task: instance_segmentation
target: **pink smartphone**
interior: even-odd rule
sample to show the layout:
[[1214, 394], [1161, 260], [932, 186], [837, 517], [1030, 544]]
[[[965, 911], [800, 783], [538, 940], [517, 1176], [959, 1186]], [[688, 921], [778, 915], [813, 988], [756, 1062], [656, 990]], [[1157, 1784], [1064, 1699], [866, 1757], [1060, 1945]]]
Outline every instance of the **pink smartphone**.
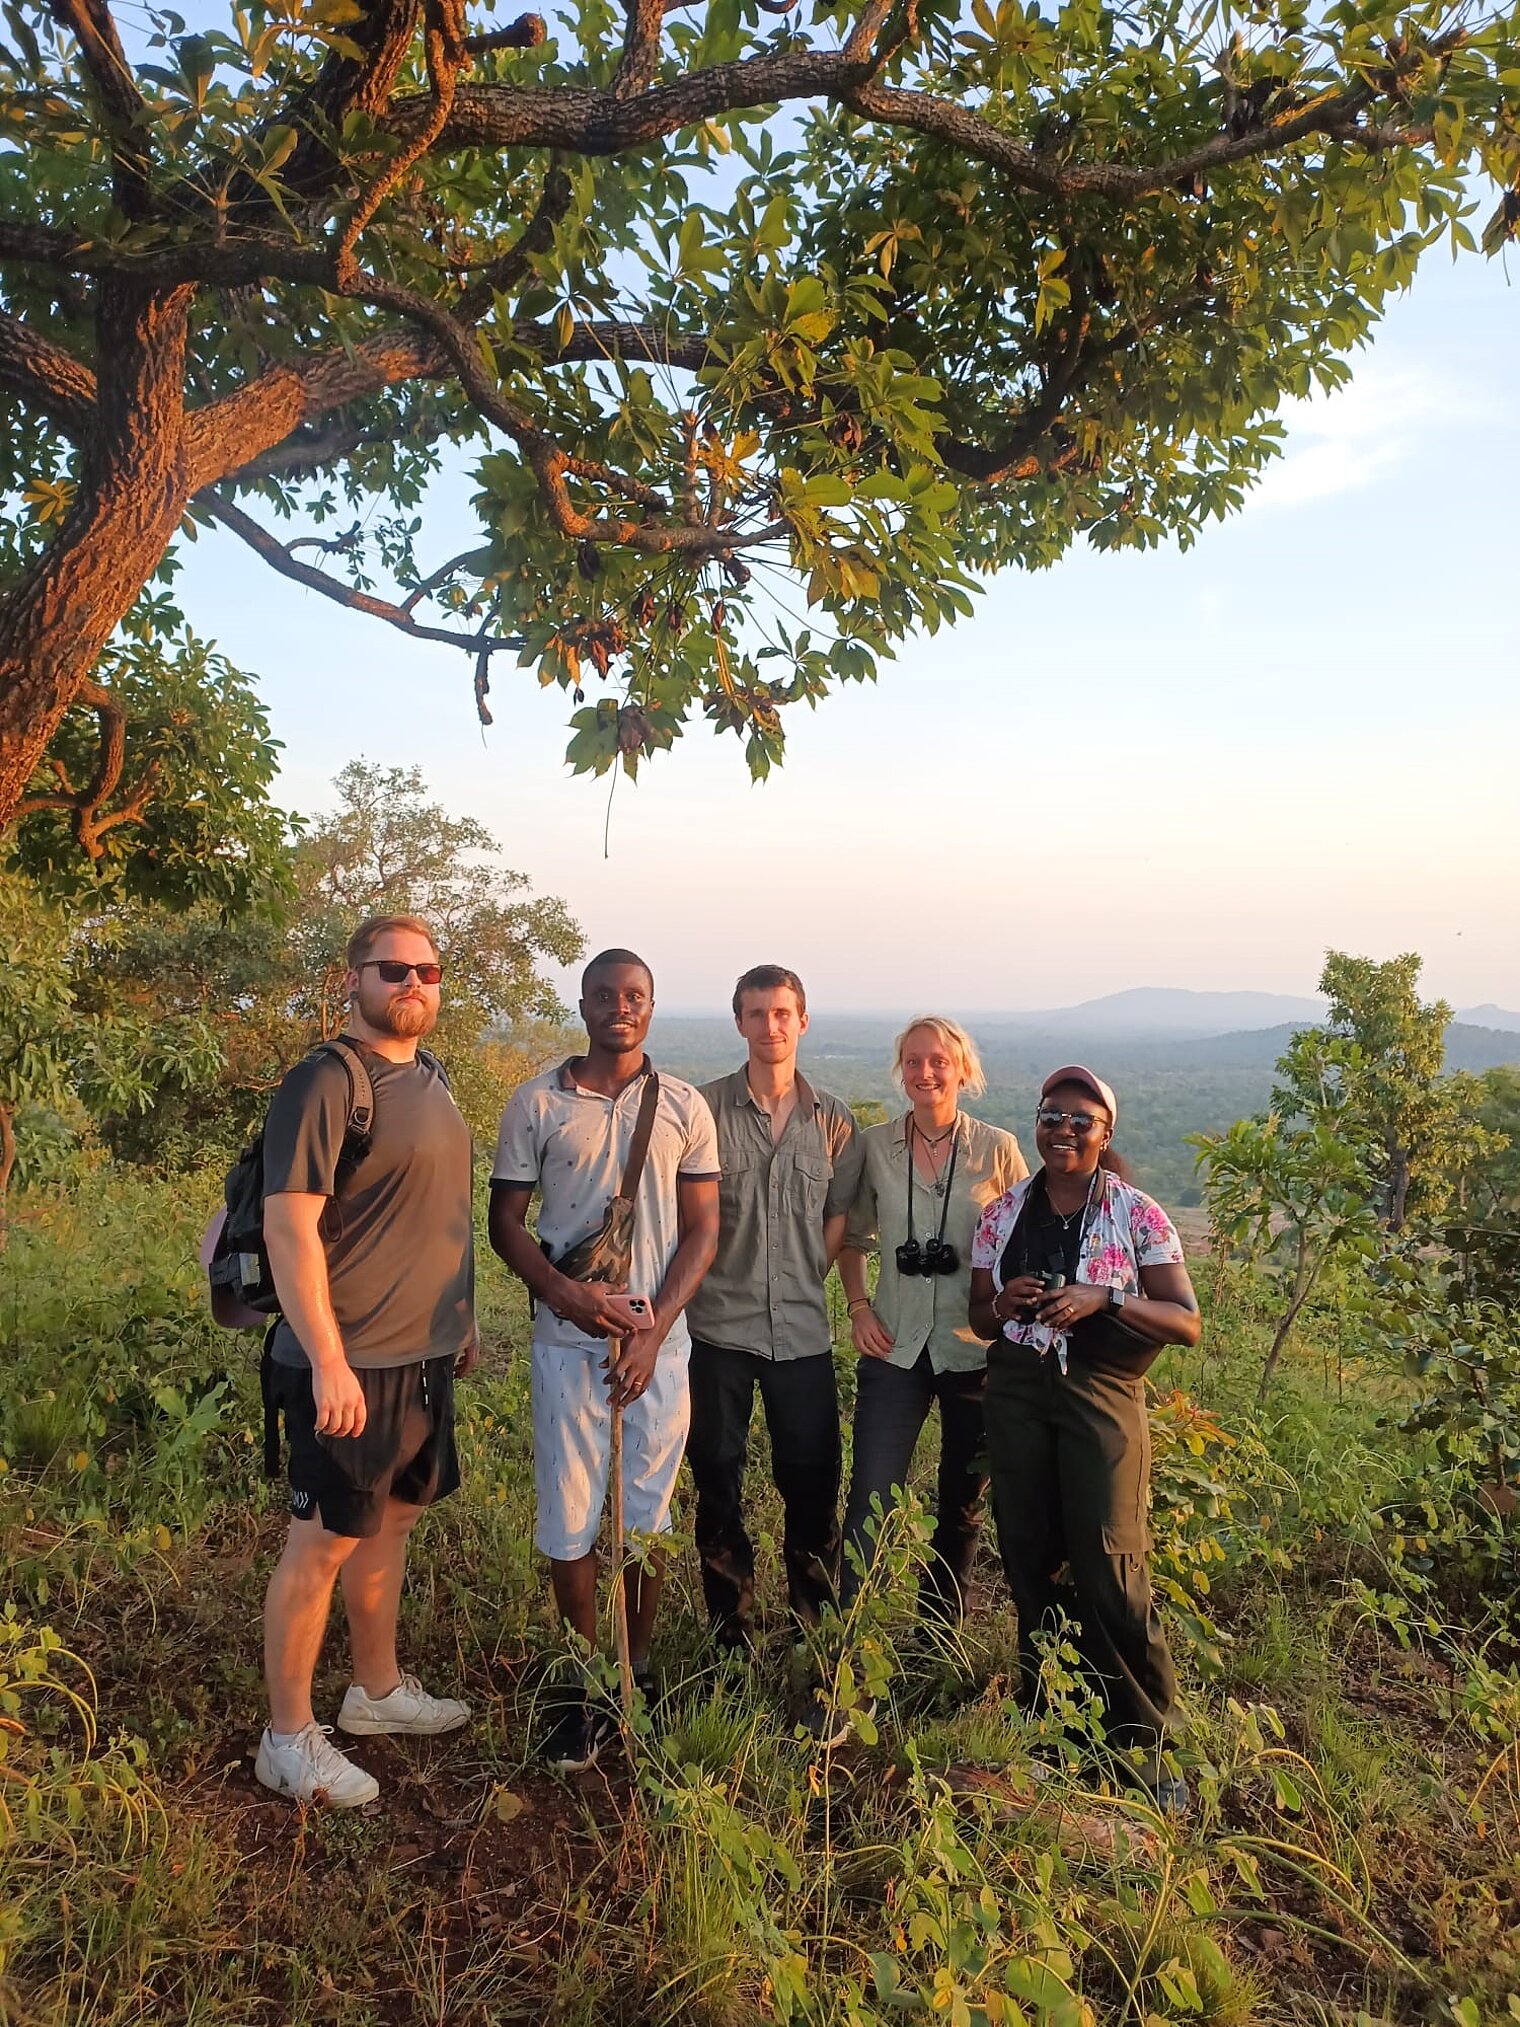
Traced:
[[630, 1329], [634, 1331], [651, 1328], [654, 1322], [653, 1305], [648, 1298], [622, 1293], [608, 1293], [603, 1298], [603, 1307], [626, 1321]]

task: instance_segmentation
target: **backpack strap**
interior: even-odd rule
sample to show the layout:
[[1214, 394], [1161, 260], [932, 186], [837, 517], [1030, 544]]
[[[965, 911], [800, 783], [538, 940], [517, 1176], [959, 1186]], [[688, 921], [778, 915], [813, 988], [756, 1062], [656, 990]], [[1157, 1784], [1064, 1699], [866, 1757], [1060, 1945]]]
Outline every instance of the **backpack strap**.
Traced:
[[363, 1142], [366, 1152], [373, 1121], [375, 1100], [372, 1080], [358, 1044], [352, 1037], [340, 1034], [317, 1044], [314, 1052], [335, 1055], [343, 1064], [349, 1081], [349, 1105], [345, 1141]]
[[619, 1193], [621, 1198], [631, 1204], [634, 1200], [648, 1151], [660, 1093], [657, 1073], [651, 1068], [647, 1072], [634, 1131]]

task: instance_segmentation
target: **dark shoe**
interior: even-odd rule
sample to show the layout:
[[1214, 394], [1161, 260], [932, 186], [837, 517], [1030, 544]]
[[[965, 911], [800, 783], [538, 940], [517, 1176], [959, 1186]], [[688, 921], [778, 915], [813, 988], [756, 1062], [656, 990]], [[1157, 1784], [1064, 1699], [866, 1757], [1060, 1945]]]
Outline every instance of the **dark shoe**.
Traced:
[[618, 1726], [614, 1713], [602, 1703], [583, 1700], [564, 1706], [545, 1740], [543, 1757], [550, 1768], [563, 1774], [584, 1771], [594, 1765], [602, 1748], [617, 1736]]
[[652, 1726], [658, 1726], [661, 1717], [665, 1691], [663, 1681], [650, 1665], [633, 1668], [633, 1681], [635, 1689], [642, 1698], [645, 1712]]
[[853, 1734], [852, 1716], [874, 1717], [876, 1706], [875, 1698], [866, 1698], [853, 1713], [847, 1712], [827, 1699], [821, 1690], [815, 1690], [810, 1700], [800, 1712], [797, 1721], [807, 1734], [811, 1743], [819, 1750], [829, 1752], [846, 1742]]
[[1163, 1774], [1151, 1791], [1153, 1800], [1159, 1812], [1164, 1816], [1179, 1818], [1187, 1814], [1191, 1806], [1191, 1793], [1185, 1777], [1180, 1774]]

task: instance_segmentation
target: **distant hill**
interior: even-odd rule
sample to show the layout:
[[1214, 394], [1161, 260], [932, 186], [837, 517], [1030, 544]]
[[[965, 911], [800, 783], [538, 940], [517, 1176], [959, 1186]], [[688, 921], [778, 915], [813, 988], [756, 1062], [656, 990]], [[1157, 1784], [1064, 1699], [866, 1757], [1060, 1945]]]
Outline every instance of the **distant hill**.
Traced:
[[987, 1029], [1011, 1027], [1068, 1037], [1164, 1040], [1216, 1035], [1283, 1025], [1302, 1026], [1319, 1022], [1324, 1016], [1323, 1000], [1255, 991], [1224, 992], [1155, 987], [1128, 989], [1064, 1008], [980, 1017]]
[[1463, 1024], [1494, 1030], [1520, 1033], [1520, 1012], [1508, 1010], [1491, 1003], [1487, 1003], [1481, 1006], [1459, 1010], [1456, 1016], [1457, 1021]]
[[[1215, 1033], [1102, 1032], [1067, 1024], [1067, 1015], [968, 1018], [987, 1071], [989, 1091], [967, 1109], [1018, 1134], [1028, 1156], [1033, 1156], [1031, 1121], [1041, 1078], [1064, 1060], [1085, 1059], [1115, 1085], [1122, 1111], [1117, 1142], [1133, 1162], [1139, 1182], [1175, 1207], [1199, 1201], [1189, 1133], [1219, 1130], [1268, 1104], [1275, 1065], [1295, 1031], [1319, 1017], [1313, 1002], [1286, 1001], [1292, 1012], [1267, 1026]], [[890, 1082], [891, 1046], [900, 1018], [824, 1013], [815, 1015], [801, 1051], [802, 1066], [814, 1081], [847, 1100], [876, 1099], [895, 1110], [903, 1101]], [[727, 1016], [655, 1015], [650, 1050], [657, 1064], [701, 1083], [740, 1066], [744, 1047]], [[1520, 1061], [1520, 1033], [1459, 1022], [1447, 1030], [1447, 1068], [1475, 1071]], [[1151, 998], [1226, 1003], [1238, 999], [1284, 1005], [1277, 995], [1180, 994], [1114, 995], [1111, 1001]]]

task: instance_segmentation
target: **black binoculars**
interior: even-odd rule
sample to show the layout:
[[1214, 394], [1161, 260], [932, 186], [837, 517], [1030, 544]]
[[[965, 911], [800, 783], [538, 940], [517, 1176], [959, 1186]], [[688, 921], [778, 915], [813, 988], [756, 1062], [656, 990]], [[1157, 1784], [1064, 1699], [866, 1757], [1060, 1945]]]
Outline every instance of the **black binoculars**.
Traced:
[[960, 1266], [958, 1249], [936, 1237], [931, 1237], [921, 1244], [916, 1238], [911, 1238], [895, 1247], [895, 1261], [899, 1273], [908, 1277], [954, 1274]]

